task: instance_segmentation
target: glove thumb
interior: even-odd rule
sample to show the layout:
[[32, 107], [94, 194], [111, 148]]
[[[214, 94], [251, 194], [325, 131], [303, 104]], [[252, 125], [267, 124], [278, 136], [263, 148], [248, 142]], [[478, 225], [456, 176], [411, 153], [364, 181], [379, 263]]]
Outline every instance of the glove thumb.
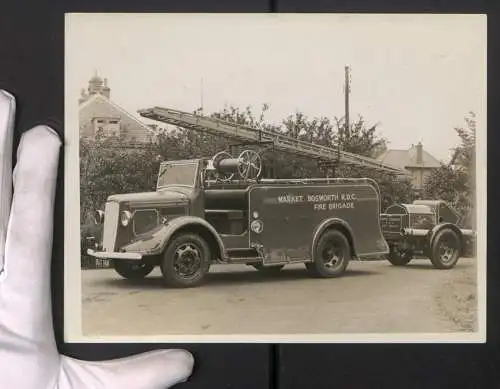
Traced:
[[188, 351], [172, 349], [148, 352], [134, 356], [101, 362], [80, 361], [69, 357], [63, 357], [60, 378], [60, 388], [125, 389], [166, 389], [185, 381], [191, 375], [194, 363], [192, 355]]

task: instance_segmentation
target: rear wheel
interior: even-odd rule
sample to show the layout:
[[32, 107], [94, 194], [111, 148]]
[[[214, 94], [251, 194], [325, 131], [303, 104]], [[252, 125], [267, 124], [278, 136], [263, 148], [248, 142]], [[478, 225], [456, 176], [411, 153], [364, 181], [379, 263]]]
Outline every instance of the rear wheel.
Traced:
[[114, 269], [118, 274], [124, 278], [129, 279], [140, 279], [144, 278], [151, 273], [155, 266], [156, 265], [148, 263], [140, 262], [135, 262], [121, 261], [115, 260], [113, 264]]
[[328, 278], [337, 277], [344, 273], [351, 258], [351, 249], [348, 240], [344, 234], [338, 230], [332, 229], [323, 233], [319, 239], [314, 249], [313, 256], [313, 262], [305, 264], [307, 269], [314, 277]]
[[176, 237], [171, 241], [166, 250], [161, 265], [161, 269], [164, 280], [168, 285], [180, 288], [194, 287], [199, 285], [204, 281], [205, 275], [209, 272], [211, 254], [209, 246], [203, 238], [196, 234], [183, 234]]
[[460, 248], [461, 244], [459, 236], [452, 230], [448, 228], [445, 228], [437, 233], [434, 239], [431, 249], [431, 261], [435, 268], [440, 269], [452, 269], [456, 264], [460, 256]]

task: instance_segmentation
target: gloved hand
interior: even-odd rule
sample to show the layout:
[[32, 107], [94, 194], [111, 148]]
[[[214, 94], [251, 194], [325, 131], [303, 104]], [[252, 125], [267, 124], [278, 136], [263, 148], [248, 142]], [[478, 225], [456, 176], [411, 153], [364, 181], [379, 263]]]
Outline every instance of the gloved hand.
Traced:
[[0, 388], [11, 389], [95, 389], [164, 389], [186, 380], [192, 372], [193, 360], [191, 354], [182, 350], [155, 351], [132, 357], [101, 363], [80, 361], [60, 355], [56, 347], [52, 321], [50, 283], [50, 264], [52, 245], [53, 211], [59, 151], [61, 143], [57, 133], [45, 126], [37, 126], [23, 134], [18, 150], [17, 164], [12, 175], [12, 147], [15, 106], [15, 99], [7, 92], [0, 90], [0, 342]]

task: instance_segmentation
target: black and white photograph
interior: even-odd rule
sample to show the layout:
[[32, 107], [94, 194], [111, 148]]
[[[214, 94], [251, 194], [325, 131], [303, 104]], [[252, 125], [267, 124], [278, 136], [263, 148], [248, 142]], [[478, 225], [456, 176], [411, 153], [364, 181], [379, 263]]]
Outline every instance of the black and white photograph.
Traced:
[[485, 15], [435, 14], [121, 14], [65, 14], [65, 336], [67, 341], [275, 342], [484, 342], [486, 330], [486, 21]]

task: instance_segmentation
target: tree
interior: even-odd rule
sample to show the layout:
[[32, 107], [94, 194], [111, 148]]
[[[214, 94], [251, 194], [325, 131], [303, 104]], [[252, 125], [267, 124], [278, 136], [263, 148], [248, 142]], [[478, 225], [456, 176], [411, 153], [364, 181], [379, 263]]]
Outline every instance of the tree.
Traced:
[[387, 149], [387, 140], [376, 133], [378, 124], [367, 127], [364, 118], [360, 115], [357, 121], [353, 122], [346, 129], [345, 122], [345, 118], [340, 119], [335, 118], [337, 130], [337, 135], [335, 140], [341, 147], [344, 151], [368, 157], [375, 158]]
[[154, 190], [158, 168], [158, 150], [155, 144], [144, 144], [138, 149], [137, 144], [133, 146], [118, 137], [105, 137], [98, 135], [95, 139], [81, 138], [80, 143], [80, 185], [81, 219], [84, 224], [91, 223], [95, 210], [103, 207], [107, 197], [112, 194], [121, 193], [128, 193]]
[[405, 179], [401, 178], [397, 180], [390, 175], [386, 175], [382, 178], [375, 179], [379, 184], [381, 195], [381, 203], [382, 211], [392, 204], [397, 203], [405, 203], [407, 204], [413, 202], [415, 200], [416, 196], [413, 190], [413, 187], [410, 179]]
[[459, 199], [463, 199], [463, 194], [466, 190], [466, 182], [467, 178], [465, 173], [458, 170], [448, 164], [442, 164], [441, 167], [433, 171], [426, 181], [425, 186], [425, 192], [428, 198], [440, 199], [457, 205]]
[[474, 211], [476, 200], [475, 191], [476, 179], [475, 181], [476, 163], [476, 122], [474, 113], [470, 112], [465, 118], [466, 127], [456, 127], [455, 130], [460, 140], [459, 145], [454, 148], [450, 162], [433, 171], [426, 181], [425, 186], [425, 193], [427, 197], [438, 199], [442, 199], [449, 202], [463, 215], [471, 218], [468, 222], [469, 225], [475, 225]]

